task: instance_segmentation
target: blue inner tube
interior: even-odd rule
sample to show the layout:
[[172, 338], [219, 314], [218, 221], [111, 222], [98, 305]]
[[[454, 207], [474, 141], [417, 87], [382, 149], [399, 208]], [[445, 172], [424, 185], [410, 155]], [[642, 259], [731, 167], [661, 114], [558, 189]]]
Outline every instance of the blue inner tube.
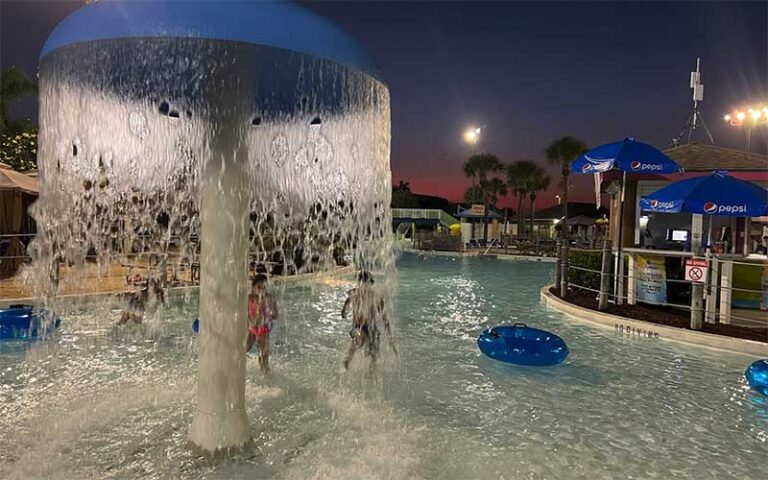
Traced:
[[192, 329], [195, 334], [198, 334], [199, 332], [199, 318], [196, 318], [192, 323]]
[[506, 325], [494, 327], [485, 331], [479, 336], [477, 341], [480, 349], [484, 354], [496, 360], [526, 366], [551, 366], [556, 365], [564, 361], [569, 353], [567, 346], [563, 339], [552, 333], [544, 330], [528, 327], [524, 324], [517, 323], [511, 326]]
[[768, 397], [768, 359], [765, 359], [756, 361], [749, 366], [745, 372], [745, 376], [750, 386], [759, 392]]
[[[34, 312], [33, 307], [29, 305], [12, 305], [7, 309], [0, 309], [0, 340], [34, 339], [51, 332], [60, 326], [60, 320], [57, 316], [52, 319], [41, 319], [39, 314]], [[50, 316], [50, 312], [42, 311], [42, 317]]]

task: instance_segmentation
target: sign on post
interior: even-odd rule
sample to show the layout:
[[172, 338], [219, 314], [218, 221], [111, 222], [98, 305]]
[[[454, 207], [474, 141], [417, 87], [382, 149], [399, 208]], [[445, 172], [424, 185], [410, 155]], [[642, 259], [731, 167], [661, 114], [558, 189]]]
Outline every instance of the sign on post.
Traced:
[[685, 280], [695, 283], [705, 283], [707, 280], [708, 262], [704, 259], [690, 258], [685, 260]]
[[474, 215], [485, 215], [485, 206], [482, 204], [472, 204], [471, 207], [471, 214]]
[[667, 299], [666, 282], [666, 270], [664, 257], [643, 255], [637, 255], [636, 260], [636, 268], [635, 297], [637, 301], [652, 303], [666, 303]]

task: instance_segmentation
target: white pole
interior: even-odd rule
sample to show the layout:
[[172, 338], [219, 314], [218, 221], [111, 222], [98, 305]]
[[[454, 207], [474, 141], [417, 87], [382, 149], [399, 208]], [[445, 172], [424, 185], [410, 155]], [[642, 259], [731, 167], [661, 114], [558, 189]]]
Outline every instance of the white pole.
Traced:
[[716, 291], [716, 269], [715, 264], [717, 263], [716, 259], [712, 259], [711, 237], [713, 217], [709, 216], [709, 221], [705, 254], [705, 258], [708, 266], [708, 275], [706, 279], [707, 284], [704, 292], [705, 300], [705, 321], [709, 323], [715, 323], [715, 315], [714, 311], [716, 307], [715, 301], [717, 296]]
[[623, 291], [624, 285], [622, 276], [623, 272], [624, 262], [622, 253], [623, 231], [623, 213], [625, 197], [625, 190], [627, 173], [624, 170], [622, 177], [622, 183], [619, 206], [619, 216], [618, 235], [616, 264], [615, 275], [615, 286], [614, 290], [615, 294], [615, 301], [617, 305], [623, 304]]
[[721, 265], [720, 298], [719, 318], [721, 323], [730, 324], [731, 316], [731, 309], [733, 264], [732, 261], [723, 261]]
[[634, 253], [628, 254], [628, 268], [627, 291], [627, 303], [630, 305], [636, 305], [636, 261]]
[[711, 261], [710, 266], [709, 292], [706, 300], [705, 313], [705, 320], [709, 323], [716, 323], [717, 315], [717, 296], [719, 281], [719, 264], [718, 260], [715, 256]]
[[245, 408], [245, 390], [248, 272], [248, 245], [250, 192], [247, 153], [242, 133], [235, 121], [212, 126], [217, 131], [212, 141], [212, 154], [205, 168], [202, 187], [201, 226], [200, 341], [197, 404], [190, 433], [190, 441], [199, 448], [211, 452], [242, 447], [250, 438]]

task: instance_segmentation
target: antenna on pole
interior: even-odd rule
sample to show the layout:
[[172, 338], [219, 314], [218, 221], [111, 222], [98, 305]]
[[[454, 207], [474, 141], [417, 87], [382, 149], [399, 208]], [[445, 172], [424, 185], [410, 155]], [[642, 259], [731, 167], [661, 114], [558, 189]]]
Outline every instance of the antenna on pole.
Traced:
[[690, 77], [690, 87], [692, 90], [693, 110], [686, 121], [677, 137], [672, 140], [672, 146], [677, 147], [680, 143], [681, 139], [687, 135], [687, 139], [686, 143], [690, 143], [694, 132], [700, 122], [706, 133], [709, 139], [711, 144], [715, 143], [712, 135], [704, 120], [703, 116], [699, 109], [699, 102], [703, 102], [704, 86], [701, 82], [700, 62], [700, 58], [697, 58], [696, 66], [696, 70], [691, 72]]

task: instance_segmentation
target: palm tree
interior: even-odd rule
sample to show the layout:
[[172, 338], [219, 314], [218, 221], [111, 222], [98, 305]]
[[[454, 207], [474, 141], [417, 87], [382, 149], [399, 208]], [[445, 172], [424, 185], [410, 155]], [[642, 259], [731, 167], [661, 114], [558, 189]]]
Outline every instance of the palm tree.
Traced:
[[19, 68], [12, 67], [0, 72], [0, 133], [5, 133], [7, 129], [11, 133], [16, 133], [20, 131], [29, 124], [29, 120], [11, 121], [9, 117], [9, 105], [13, 102], [27, 95], [37, 91], [37, 86]]
[[391, 202], [392, 208], [414, 208], [418, 206], [418, 201], [411, 191], [409, 182], [407, 182], [400, 180], [398, 185], [393, 187]]
[[562, 175], [561, 184], [563, 191], [562, 201], [563, 211], [563, 226], [561, 230], [563, 236], [567, 239], [567, 219], [570, 169], [571, 163], [580, 155], [587, 151], [587, 146], [585, 142], [573, 136], [564, 136], [554, 141], [545, 149], [545, 153], [550, 164], [560, 166]]
[[505, 196], [507, 193], [507, 188], [505, 183], [500, 178], [492, 178], [481, 182], [480, 186], [485, 204], [489, 206], [495, 206], [498, 201], [500, 196]]
[[529, 160], [518, 160], [507, 167], [507, 184], [512, 192], [514, 192], [518, 199], [518, 206], [517, 210], [518, 220], [518, 236], [524, 236], [524, 201], [530, 190], [530, 181], [537, 168], [538, 168], [534, 162]]
[[483, 199], [482, 192], [480, 186], [476, 185], [471, 185], [466, 191], [464, 195], [464, 201], [469, 204], [483, 203]]
[[563, 248], [559, 256], [560, 267], [556, 271], [556, 283], [560, 282], [560, 294], [563, 298], [567, 292], [567, 283], [568, 233], [568, 224], [567, 220], [568, 212], [568, 200], [570, 171], [571, 163], [580, 155], [584, 153], [587, 149], [585, 142], [573, 136], [564, 136], [552, 142], [545, 150], [546, 155], [550, 163], [561, 167], [562, 178], [561, 183], [563, 190], [562, 202], [563, 212], [563, 217], [561, 223], [560, 234], [562, 241]]
[[530, 231], [531, 237], [533, 237], [534, 227], [535, 203], [538, 192], [546, 190], [549, 186], [551, 180], [543, 168], [536, 166], [535, 172], [532, 176], [529, 184], [530, 212]]
[[465, 175], [473, 180], [473, 186], [478, 185], [482, 193], [481, 196], [485, 207], [484, 230], [484, 236], [487, 240], [489, 211], [488, 193], [485, 188], [496, 189], [496, 195], [499, 195], [498, 185], [491, 182], [489, 183], [489, 175], [503, 170], [504, 166], [494, 154], [485, 153], [472, 155], [463, 165], [463, 171]]

